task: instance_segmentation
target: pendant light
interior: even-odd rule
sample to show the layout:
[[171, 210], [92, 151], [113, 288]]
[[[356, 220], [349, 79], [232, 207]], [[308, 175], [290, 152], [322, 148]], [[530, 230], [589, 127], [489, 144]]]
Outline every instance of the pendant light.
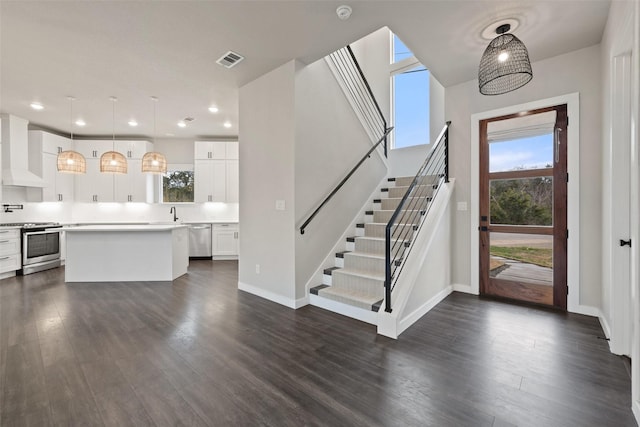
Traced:
[[[167, 163], [166, 158], [163, 154], [156, 152], [148, 152], [143, 155], [142, 161], [142, 172], [152, 173], [159, 174], [163, 174], [167, 172]], [[153, 142], [155, 146], [156, 126], [156, 107], [158, 98], [152, 95], [151, 100], [153, 101], [154, 109], [154, 125]]]
[[113, 150], [103, 153], [100, 158], [100, 171], [104, 173], [114, 173], [127, 174], [127, 161], [124, 155], [115, 151], [115, 104], [117, 101], [117, 97], [110, 97], [110, 99], [113, 103]]
[[[66, 173], [81, 174], [86, 173], [86, 159], [81, 153], [71, 150], [59, 152], [57, 156], [57, 168], [58, 172]], [[73, 102], [75, 98], [71, 96], [67, 97], [70, 102], [70, 133], [71, 145], [73, 148]]]
[[502, 24], [495, 30], [498, 35], [490, 42], [483, 55], [480, 62], [478, 76], [480, 93], [484, 95], [499, 95], [515, 90], [527, 84], [533, 77], [531, 64], [526, 47], [515, 35], [508, 33], [511, 28], [511, 24]]

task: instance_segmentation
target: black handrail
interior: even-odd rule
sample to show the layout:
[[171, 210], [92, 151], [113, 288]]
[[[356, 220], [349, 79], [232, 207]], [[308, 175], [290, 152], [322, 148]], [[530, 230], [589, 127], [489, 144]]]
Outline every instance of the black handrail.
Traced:
[[[385, 230], [385, 312], [391, 312], [391, 293], [400, 273], [413, 245], [406, 247], [405, 242], [411, 231], [415, 231], [414, 236], [419, 232], [422, 225], [421, 216], [426, 216], [442, 180], [449, 183], [448, 150], [448, 132], [451, 122], [447, 121], [436, 141], [387, 224]], [[399, 224], [403, 224], [392, 247], [392, 229], [395, 225], [397, 231]], [[416, 194], [412, 194], [419, 182], [419, 187]], [[419, 225], [415, 225], [414, 221], [418, 221]], [[393, 249], [396, 256], [392, 257]], [[400, 221], [397, 220], [401, 213]]]
[[384, 141], [393, 128], [393, 127], [386, 129], [383, 136], [376, 142], [362, 158], [341, 181], [314, 211], [302, 225], [300, 228], [300, 233], [304, 235], [305, 229], [317, 214], [329, 201], [341, 188], [346, 182], [355, 172], [366, 159], [370, 157], [371, 153]]

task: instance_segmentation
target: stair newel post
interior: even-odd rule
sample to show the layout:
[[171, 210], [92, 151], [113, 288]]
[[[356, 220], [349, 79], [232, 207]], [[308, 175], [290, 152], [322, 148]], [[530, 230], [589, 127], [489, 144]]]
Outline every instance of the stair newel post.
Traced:
[[385, 288], [385, 312], [392, 313], [391, 304], [391, 262], [392, 264], [391, 255], [391, 225], [393, 221], [390, 221], [387, 225], [385, 229], [385, 280], [384, 284]]
[[444, 157], [445, 157], [444, 161], [445, 165], [444, 164], [445, 183], [449, 183], [449, 148], [448, 144], [449, 140], [449, 127], [451, 123], [452, 122], [448, 121], [446, 123], [446, 129], [444, 135]]

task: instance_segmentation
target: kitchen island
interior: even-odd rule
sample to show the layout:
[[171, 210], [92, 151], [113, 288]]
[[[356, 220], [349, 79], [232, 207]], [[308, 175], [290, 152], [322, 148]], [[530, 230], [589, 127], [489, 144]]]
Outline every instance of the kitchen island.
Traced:
[[138, 225], [90, 225], [66, 227], [61, 228], [66, 234], [65, 282], [112, 282], [135, 281], [171, 281], [186, 273], [188, 265], [188, 226], [180, 224], [142, 224]]

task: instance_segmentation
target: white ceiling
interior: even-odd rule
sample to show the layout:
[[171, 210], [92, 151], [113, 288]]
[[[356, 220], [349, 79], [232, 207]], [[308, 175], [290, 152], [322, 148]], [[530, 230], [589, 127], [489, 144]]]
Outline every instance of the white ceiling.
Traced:
[[[176, 138], [238, 135], [238, 87], [294, 58], [309, 63], [384, 26], [395, 32], [445, 87], [476, 78], [478, 62], [488, 42], [480, 36], [484, 27], [500, 19], [514, 17], [521, 22], [515, 33], [528, 47], [532, 62], [600, 43], [608, 13], [610, 0], [551, 0], [485, 1], [477, 0], [369, 1], [241, 1], [1, 1], [0, 5], [0, 111], [26, 118], [33, 124], [66, 132], [70, 131], [69, 94], [76, 97], [74, 118], [82, 117], [88, 124], [83, 128], [74, 127], [74, 132], [84, 135], [111, 135], [113, 126], [111, 96], [117, 96], [115, 133], [119, 135], [153, 136], [153, 104], [149, 96], [158, 96], [157, 137]], [[222, 68], [214, 62], [230, 49], [246, 56], [245, 60], [232, 69]], [[335, 14], [336, 7], [345, 2], [353, 7], [353, 15], [349, 21], [340, 21]], [[177, 128], [177, 122], [186, 117], [195, 117], [187, 128]], [[28, 107], [33, 100], [44, 104], [45, 110], [35, 111]], [[220, 108], [219, 114], [208, 113], [207, 108], [214, 103]], [[136, 129], [125, 123], [133, 117], [140, 123]], [[229, 130], [222, 126], [227, 119], [234, 125]]]

